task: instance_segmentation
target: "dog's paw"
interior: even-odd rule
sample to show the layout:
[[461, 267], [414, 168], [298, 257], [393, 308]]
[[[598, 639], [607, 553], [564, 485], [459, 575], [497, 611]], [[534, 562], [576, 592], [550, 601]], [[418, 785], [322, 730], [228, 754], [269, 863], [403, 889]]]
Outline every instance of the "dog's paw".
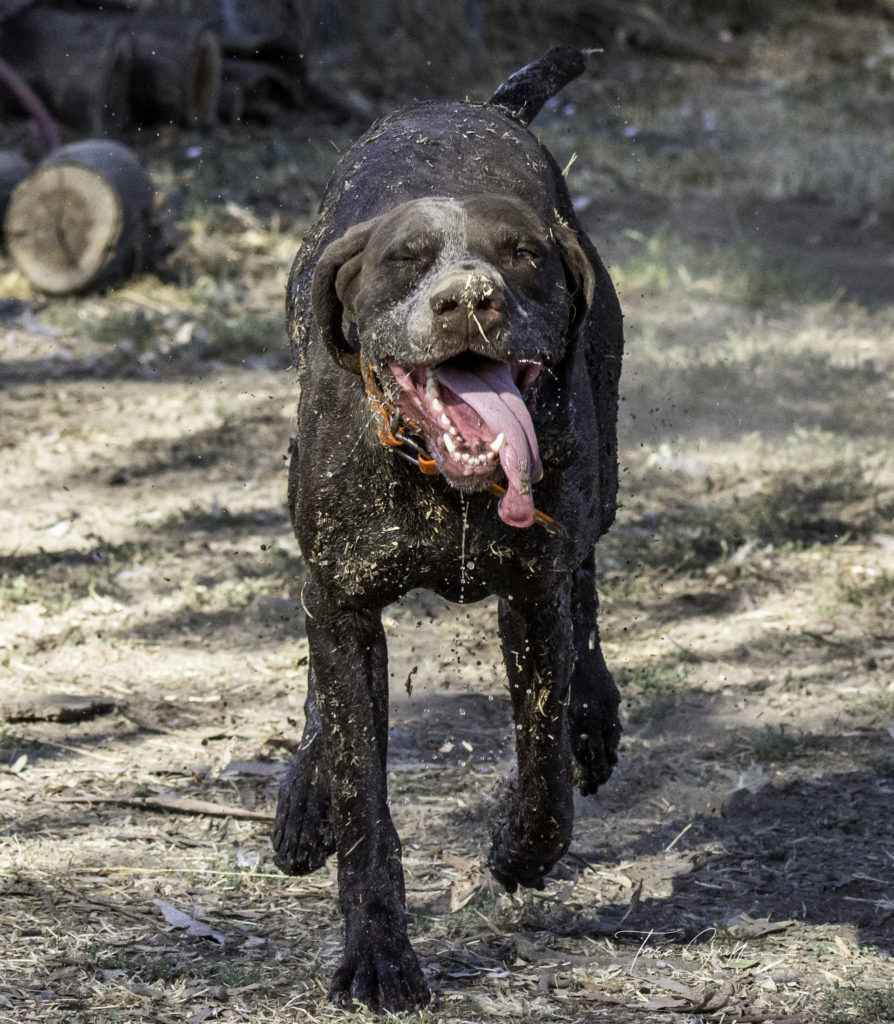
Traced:
[[363, 911], [355, 911], [347, 916], [345, 950], [342, 962], [334, 975], [329, 994], [330, 1001], [344, 1008], [353, 1009], [356, 1002], [374, 1011], [398, 1012], [429, 1004], [431, 996], [417, 958], [411, 946], [402, 921], [396, 926]]
[[544, 890], [546, 874], [567, 850], [569, 842], [557, 836], [551, 841], [530, 841], [527, 837], [521, 838], [514, 836], [510, 825], [503, 823], [495, 833], [487, 864], [494, 877], [510, 893], [515, 892], [518, 886]]
[[335, 840], [329, 817], [330, 798], [327, 778], [321, 762], [321, 740], [317, 740], [299, 749], [281, 781], [273, 832], [274, 862], [285, 873], [295, 875], [307, 874], [322, 866], [328, 857], [335, 849]]
[[608, 780], [617, 761], [621, 729], [619, 710], [619, 693], [611, 675], [602, 664], [588, 671], [586, 666], [579, 666], [572, 681], [570, 706], [568, 710], [571, 744], [574, 761], [574, 782], [583, 796], [593, 795]]

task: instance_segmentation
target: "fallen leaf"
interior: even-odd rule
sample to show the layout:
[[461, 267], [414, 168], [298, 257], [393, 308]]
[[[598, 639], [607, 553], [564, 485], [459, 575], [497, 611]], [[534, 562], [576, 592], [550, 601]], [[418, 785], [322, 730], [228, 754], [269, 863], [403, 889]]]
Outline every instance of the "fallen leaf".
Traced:
[[458, 870], [471, 873], [480, 871], [479, 865], [476, 862], [460, 856], [449, 853], [442, 853], [442, 859], [443, 863]]
[[175, 907], [166, 901], [157, 898], [152, 901], [159, 909], [169, 925], [176, 929], [185, 929], [190, 936], [202, 938], [209, 938], [223, 945], [229, 940], [223, 935], [216, 932], [208, 926]]
[[685, 998], [690, 1002], [696, 1002], [697, 998], [688, 988], [679, 982], [669, 978], [648, 977], [646, 980], [651, 983]]
[[687, 1000], [677, 999], [659, 996], [650, 1000], [646, 1003], [641, 1005], [641, 1008], [647, 1011], [659, 1011], [679, 1009], [683, 1009], [690, 1005]]
[[746, 914], [741, 914], [738, 918], [725, 925], [730, 934], [738, 938], [754, 938], [788, 929], [796, 923], [792, 920], [787, 920], [775, 922], [771, 922], [769, 918], [755, 919]]

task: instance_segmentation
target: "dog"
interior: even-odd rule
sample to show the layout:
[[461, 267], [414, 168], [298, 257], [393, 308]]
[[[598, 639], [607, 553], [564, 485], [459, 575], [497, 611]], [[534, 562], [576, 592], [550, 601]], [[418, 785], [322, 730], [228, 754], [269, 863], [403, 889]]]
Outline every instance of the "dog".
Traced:
[[344, 156], [329, 182], [315, 224], [296, 255], [288, 284], [287, 322], [300, 384], [296, 445], [290, 464], [288, 499], [292, 522], [310, 576], [303, 593], [310, 652], [303, 738], [281, 783], [273, 837], [276, 864], [290, 874], [308, 874], [337, 850], [339, 897], [345, 923], [345, 948], [329, 992], [333, 1002], [395, 1012], [429, 1002], [429, 989], [408, 938], [400, 844], [386, 803], [387, 655], [381, 610], [411, 589], [425, 587], [453, 601], [499, 596], [499, 631], [516, 727], [518, 772], [488, 857], [489, 869], [507, 889], [544, 886], [545, 876], [570, 845], [574, 787], [593, 794], [612, 772], [620, 734], [618, 693], [598, 644], [594, 545], [614, 519], [617, 486], [616, 419], [623, 342], [621, 310], [608, 274], [575, 217], [562, 173], [526, 126], [547, 99], [584, 70], [585, 54], [563, 46], [514, 74], [484, 104], [433, 102], [402, 110], [379, 120]]

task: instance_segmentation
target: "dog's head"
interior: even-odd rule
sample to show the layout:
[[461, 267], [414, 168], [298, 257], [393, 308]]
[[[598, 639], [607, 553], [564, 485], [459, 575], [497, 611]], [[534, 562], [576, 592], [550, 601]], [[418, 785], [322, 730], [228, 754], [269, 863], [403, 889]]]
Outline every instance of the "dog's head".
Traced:
[[312, 306], [323, 338], [334, 358], [345, 368], [359, 372], [362, 361], [369, 364], [384, 395], [423, 431], [438, 469], [451, 483], [465, 490], [479, 490], [506, 475], [507, 493], [500, 503], [500, 516], [511, 525], [530, 526], [535, 515], [530, 486], [543, 475], [529, 408], [542, 368], [560, 362], [570, 339], [586, 317], [594, 292], [594, 271], [574, 232], [559, 221], [548, 225], [529, 205], [513, 197], [484, 195], [461, 200], [438, 198], [412, 200], [354, 227], [324, 250], [312, 279]]

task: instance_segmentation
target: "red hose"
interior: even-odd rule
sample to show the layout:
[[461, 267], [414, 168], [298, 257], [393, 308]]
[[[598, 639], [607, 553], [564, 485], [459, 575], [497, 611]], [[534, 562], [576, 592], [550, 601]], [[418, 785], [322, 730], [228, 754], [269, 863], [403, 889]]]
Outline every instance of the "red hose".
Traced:
[[42, 101], [23, 78], [0, 56], [0, 82], [6, 85], [37, 125], [43, 136], [47, 147], [47, 156], [60, 147], [61, 143], [58, 128]]

